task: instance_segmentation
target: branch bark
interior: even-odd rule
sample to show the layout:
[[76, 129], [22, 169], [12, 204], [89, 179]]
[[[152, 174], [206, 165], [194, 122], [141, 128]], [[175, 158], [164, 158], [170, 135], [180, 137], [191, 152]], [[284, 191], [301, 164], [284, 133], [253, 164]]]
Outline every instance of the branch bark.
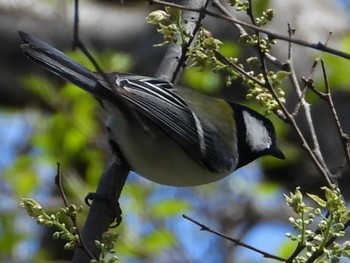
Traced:
[[[182, 19], [188, 21], [185, 25], [185, 30], [192, 33], [192, 37], [189, 41], [187, 45], [182, 46], [175, 43], [171, 43], [168, 48], [166, 53], [159, 66], [155, 76], [162, 79], [166, 79], [176, 83], [178, 77], [185, 65], [187, 49], [191, 45], [193, 40], [200, 27], [202, 19], [204, 18], [204, 14], [202, 13], [184, 10], [182, 14]], [[182, 1], [187, 7], [195, 9], [199, 9], [203, 8], [205, 9], [209, 2], [208, 0], [193, 0], [191, 1]]]
[[[120, 161], [113, 158], [107, 165], [104, 172], [101, 177], [96, 192], [96, 196], [107, 196], [110, 198], [96, 198], [91, 205], [87, 218], [82, 231], [82, 237], [87, 248], [95, 258], [99, 258], [100, 251], [95, 244], [95, 240], [101, 240], [103, 234], [108, 230], [110, 226], [121, 213], [117, 199], [118, 200], [120, 195], [129, 171], [129, 167]], [[91, 258], [82, 247], [77, 247], [74, 254], [72, 261], [74, 263], [90, 262]]]

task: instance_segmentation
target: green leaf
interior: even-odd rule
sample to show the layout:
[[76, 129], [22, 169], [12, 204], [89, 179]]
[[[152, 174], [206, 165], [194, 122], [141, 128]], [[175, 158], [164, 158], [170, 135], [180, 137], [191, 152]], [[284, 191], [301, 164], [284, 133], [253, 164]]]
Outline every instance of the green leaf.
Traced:
[[289, 72], [285, 71], [277, 71], [279, 72], [275, 72], [276, 80], [281, 83], [281, 82], [287, 78], [290, 74]]
[[171, 16], [171, 20], [175, 22], [180, 20], [181, 10], [177, 8], [167, 7], [165, 7], [166, 12]]
[[326, 201], [319, 197], [319, 196], [307, 193], [308, 196], [320, 206], [324, 208], [325, 206], [326, 208], [327, 203]]

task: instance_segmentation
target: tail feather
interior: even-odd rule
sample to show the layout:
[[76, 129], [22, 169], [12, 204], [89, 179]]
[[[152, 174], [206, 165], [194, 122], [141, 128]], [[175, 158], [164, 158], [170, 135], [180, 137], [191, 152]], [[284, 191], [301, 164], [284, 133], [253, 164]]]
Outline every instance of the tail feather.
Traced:
[[24, 32], [18, 31], [19, 35], [26, 44], [21, 45], [23, 52], [31, 59], [47, 70], [69, 81], [95, 96], [100, 98], [105, 96], [109, 89], [106, 87], [102, 87], [100, 82], [95, 73], [66, 56], [65, 54], [39, 39], [32, 36]]

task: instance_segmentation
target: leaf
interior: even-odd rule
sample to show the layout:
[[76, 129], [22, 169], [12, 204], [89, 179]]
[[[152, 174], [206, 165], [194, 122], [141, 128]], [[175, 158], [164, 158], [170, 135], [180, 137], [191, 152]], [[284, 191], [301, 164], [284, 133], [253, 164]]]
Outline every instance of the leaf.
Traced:
[[166, 12], [171, 16], [171, 20], [176, 22], [180, 20], [181, 10], [177, 8], [167, 7], [165, 7]]
[[290, 74], [289, 72], [285, 71], [279, 71], [275, 73], [276, 76], [276, 80], [280, 82], [280, 83], [287, 78]]
[[326, 207], [327, 203], [326, 201], [319, 197], [319, 196], [307, 193], [308, 196], [320, 206], [324, 208]]

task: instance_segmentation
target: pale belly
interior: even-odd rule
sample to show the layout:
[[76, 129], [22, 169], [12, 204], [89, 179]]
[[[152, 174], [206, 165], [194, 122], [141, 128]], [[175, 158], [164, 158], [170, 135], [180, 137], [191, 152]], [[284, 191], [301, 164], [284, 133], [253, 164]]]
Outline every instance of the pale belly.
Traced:
[[219, 180], [229, 175], [232, 171], [224, 173], [214, 173], [209, 171], [193, 160], [187, 155], [181, 147], [172, 140], [163, 132], [159, 132], [155, 135], [143, 128], [126, 125], [125, 118], [110, 118], [108, 125], [113, 132], [110, 135], [113, 141], [117, 143], [121, 151], [133, 170], [140, 175], [154, 182], [165, 185], [178, 186], [193, 186], [205, 184]]
[[163, 139], [159, 139], [149, 138], [149, 141], [144, 140], [140, 141], [129, 137], [127, 145], [120, 144], [121, 149], [132, 168], [136, 172], [140, 175], [150, 180], [160, 184], [176, 186], [192, 186], [204, 184], [216, 181], [228, 175], [230, 173], [214, 173], [210, 172], [194, 161], [176, 144], [171, 140], [167, 139], [166, 145]]

